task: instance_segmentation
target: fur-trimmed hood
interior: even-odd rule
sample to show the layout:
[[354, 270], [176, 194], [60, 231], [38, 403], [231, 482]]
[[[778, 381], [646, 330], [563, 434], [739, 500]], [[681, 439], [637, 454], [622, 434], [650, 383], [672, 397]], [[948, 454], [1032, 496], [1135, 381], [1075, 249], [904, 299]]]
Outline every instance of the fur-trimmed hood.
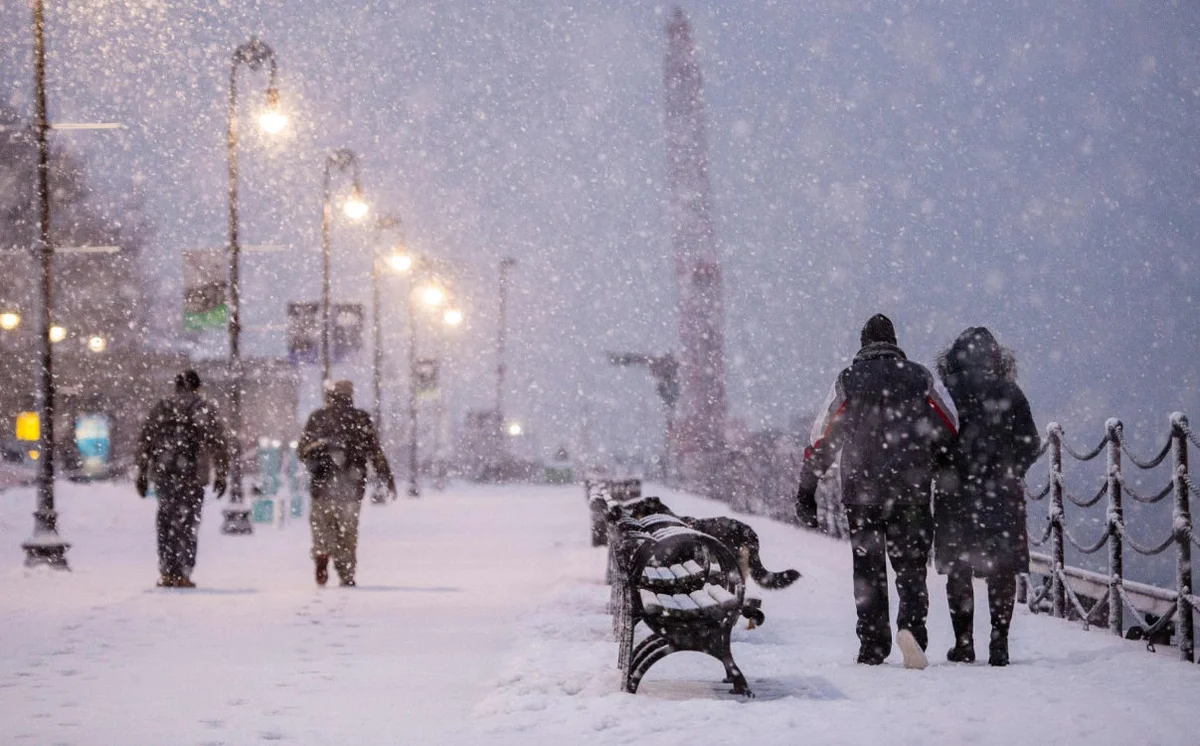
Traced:
[[969, 378], [992, 378], [1013, 382], [1017, 380], [1018, 370], [1015, 355], [1011, 349], [1000, 345], [987, 327], [968, 327], [947, 347], [938, 354], [936, 364], [938, 376], [948, 382], [961, 376]]

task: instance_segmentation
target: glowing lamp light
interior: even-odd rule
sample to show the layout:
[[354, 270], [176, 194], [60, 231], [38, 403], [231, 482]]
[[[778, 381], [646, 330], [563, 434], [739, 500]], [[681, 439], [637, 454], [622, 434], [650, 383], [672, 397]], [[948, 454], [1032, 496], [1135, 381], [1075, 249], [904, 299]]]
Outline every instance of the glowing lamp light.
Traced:
[[67, 331], [64, 327], [57, 325], [52, 325], [49, 330], [49, 338], [52, 343], [60, 342], [66, 338]]
[[370, 208], [362, 198], [360, 192], [356, 187], [352, 194], [345, 202], [343, 206], [344, 214], [350, 219], [356, 221], [364, 219]]
[[456, 308], [446, 309], [443, 315], [443, 322], [449, 326], [455, 327], [460, 325], [464, 319], [464, 315], [462, 311]]
[[0, 328], [6, 331], [10, 331], [14, 329], [19, 325], [21, 318], [19, 314], [14, 312], [5, 312], [0, 314]]
[[88, 347], [92, 352], [99, 353], [104, 351], [107, 346], [107, 342], [105, 338], [98, 335], [94, 335], [89, 338], [88, 343]]
[[268, 134], [277, 134], [287, 127], [288, 121], [287, 115], [283, 113], [279, 105], [279, 98], [278, 89], [270, 88], [267, 92], [268, 103], [267, 108], [259, 117], [260, 128]]
[[407, 254], [392, 254], [387, 260], [390, 266], [394, 271], [401, 272], [407, 272], [413, 267], [413, 258]]
[[283, 131], [286, 127], [289, 121], [288, 116], [280, 111], [274, 110], [268, 110], [261, 114], [259, 118], [259, 125], [262, 130], [269, 134], [277, 134]]
[[508, 426], [507, 431], [510, 436], [516, 437], [521, 435], [523, 431], [522, 426], [518, 423], [514, 422]]
[[421, 293], [421, 298], [424, 303], [431, 307], [436, 307], [442, 304], [446, 299], [445, 291], [439, 287], [430, 285], [423, 289]]

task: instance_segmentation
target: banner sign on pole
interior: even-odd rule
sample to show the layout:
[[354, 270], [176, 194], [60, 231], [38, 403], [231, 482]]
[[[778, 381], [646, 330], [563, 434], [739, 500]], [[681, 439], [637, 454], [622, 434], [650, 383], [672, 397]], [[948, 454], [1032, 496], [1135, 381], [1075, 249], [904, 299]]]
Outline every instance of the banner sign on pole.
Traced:
[[412, 372], [414, 385], [417, 396], [422, 399], [435, 399], [439, 396], [438, 379], [438, 360], [430, 358], [424, 358], [416, 361]]
[[183, 252], [183, 268], [184, 290], [183, 317], [185, 331], [198, 332], [208, 329], [220, 329], [228, 324], [227, 294], [229, 271], [229, 263], [226, 250], [194, 250]]
[[292, 364], [315, 364], [319, 361], [321, 339], [320, 318], [320, 305], [316, 303], [289, 303], [287, 307], [288, 329], [288, 351], [289, 359]]
[[330, 332], [331, 342], [331, 357], [333, 362], [341, 362], [350, 356], [359, 352], [363, 346], [364, 309], [362, 304], [334, 304], [331, 309], [331, 328]]

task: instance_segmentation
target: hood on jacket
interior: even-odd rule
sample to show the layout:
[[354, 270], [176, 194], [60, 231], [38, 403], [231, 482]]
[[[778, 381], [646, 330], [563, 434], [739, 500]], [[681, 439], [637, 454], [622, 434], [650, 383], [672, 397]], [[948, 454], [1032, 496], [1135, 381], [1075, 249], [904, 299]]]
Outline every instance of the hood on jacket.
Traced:
[[985, 327], [968, 327], [944, 350], [937, 356], [937, 370], [940, 377], [948, 382], [952, 379], [964, 376], [970, 378], [993, 378], [1002, 380], [1015, 381], [1017, 376], [1017, 366], [1015, 357], [1011, 350], [1000, 345], [991, 332]]

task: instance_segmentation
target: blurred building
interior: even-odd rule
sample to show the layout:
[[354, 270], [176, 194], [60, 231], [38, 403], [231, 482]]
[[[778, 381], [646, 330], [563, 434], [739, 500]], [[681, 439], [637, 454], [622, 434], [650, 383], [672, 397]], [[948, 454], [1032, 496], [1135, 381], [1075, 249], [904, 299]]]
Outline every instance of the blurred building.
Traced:
[[[55, 439], [61, 466], [68, 475], [79, 471], [87, 449], [76, 442], [76, 435], [103, 442], [103, 460], [119, 469], [130, 464], [142, 420], [155, 400], [172, 393], [175, 374], [188, 367], [197, 367], [206, 383], [206, 393], [227, 413], [230, 385], [224, 361], [190, 364], [185, 354], [167, 351], [170, 340], [149, 340], [147, 320], [151, 299], [141, 261], [150, 230], [134, 197], [95, 194], [86, 184], [84, 164], [70, 152], [55, 147], [51, 155], [51, 242], [54, 248], [51, 314], [56, 400]], [[36, 148], [28, 129], [11, 110], [0, 110], [0, 235], [0, 411], [0, 441], [14, 440], [22, 413], [36, 413], [40, 391], [41, 259], [34, 253], [39, 222], [35, 187]], [[286, 442], [299, 436], [296, 420], [297, 376], [293, 365], [277, 360], [246, 360], [245, 368], [243, 453], [251, 454], [260, 436]]]

